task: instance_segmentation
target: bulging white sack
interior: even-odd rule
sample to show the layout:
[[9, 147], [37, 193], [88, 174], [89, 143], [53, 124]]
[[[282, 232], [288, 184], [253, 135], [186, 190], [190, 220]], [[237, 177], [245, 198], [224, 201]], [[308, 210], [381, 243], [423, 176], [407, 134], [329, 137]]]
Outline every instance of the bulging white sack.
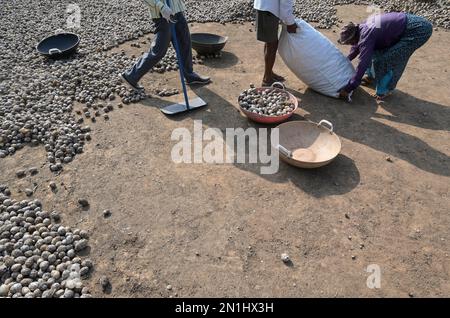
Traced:
[[325, 95], [333, 97], [339, 97], [338, 91], [347, 84], [349, 80], [353, 77], [355, 70], [351, 63], [331, 41], [303, 20], [297, 19], [296, 22], [299, 28], [295, 34], [288, 33], [284, 26], [280, 37], [279, 48], [279, 53], [285, 63], [292, 72], [303, 82], [316, 91]]

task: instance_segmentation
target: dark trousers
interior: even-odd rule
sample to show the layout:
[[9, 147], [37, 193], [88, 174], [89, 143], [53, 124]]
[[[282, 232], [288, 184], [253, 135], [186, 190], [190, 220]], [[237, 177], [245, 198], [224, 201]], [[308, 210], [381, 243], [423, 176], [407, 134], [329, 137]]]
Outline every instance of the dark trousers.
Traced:
[[[129, 79], [137, 83], [140, 79], [156, 65], [165, 55], [172, 40], [171, 25], [167, 20], [163, 18], [153, 19], [156, 27], [156, 37], [154, 43], [148, 52], [141, 57], [139, 59], [133, 67], [125, 72]], [[190, 34], [188, 24], [182, 12], [175, 14], [175, 19], [177, 22], [175, 25], [176, 34], [180, 47], [181, 55], [183, 59], [184, 73], [185, 78], [188, 79], [192, 76], [193, 72], [192, 52]]]

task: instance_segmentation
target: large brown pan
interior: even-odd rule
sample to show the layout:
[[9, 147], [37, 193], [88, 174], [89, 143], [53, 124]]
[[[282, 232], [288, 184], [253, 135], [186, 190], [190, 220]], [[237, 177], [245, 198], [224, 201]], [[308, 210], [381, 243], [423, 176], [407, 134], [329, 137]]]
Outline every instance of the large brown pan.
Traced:
[[333, 125], [325, 119], [317, 123], [306, 121], [295, 121], [284, 123], [278, 126], [279, 130], [279, 143], [278, 148], [281, 159], [291, 165], [303, 168], [317, 168], [327, 164], [337, 157], [341, 149], [341, 143], [339, 138], [333, 131]]

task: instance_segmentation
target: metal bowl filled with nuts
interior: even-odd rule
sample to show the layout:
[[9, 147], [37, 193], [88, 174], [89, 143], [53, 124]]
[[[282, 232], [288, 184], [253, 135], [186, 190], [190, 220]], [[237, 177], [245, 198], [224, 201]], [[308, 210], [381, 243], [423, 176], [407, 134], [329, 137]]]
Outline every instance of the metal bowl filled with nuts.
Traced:
[[241, 111], [250, 119], [259, 123], [271, 124], [280, 123], [290, 118], [298, 107], [298, 102], [297, 98], [287, 91], [282, 83], [277, 82], [270, 87], [255, 88], [252, 84], [247, 90], [240, 94], [238, 100]]

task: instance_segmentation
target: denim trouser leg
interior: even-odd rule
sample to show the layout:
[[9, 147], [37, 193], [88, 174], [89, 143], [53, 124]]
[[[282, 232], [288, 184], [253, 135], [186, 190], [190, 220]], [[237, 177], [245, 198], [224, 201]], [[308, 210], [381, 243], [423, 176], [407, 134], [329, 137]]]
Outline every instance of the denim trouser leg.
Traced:
[[139, 58], [139, 59], [136, 63], [132, 68], [125, 72], [131, 81], [137, 82], [159, 62], [165, 55], [169, 46], [171, 37], [170, 26], [168, 22], [165, 19], [161, 18], [159, 19], [154, 19], [156, 30], [156, 37], [154, 43], [151, 47], [149, 51]]
[[[125, 73], [131, 81], [137, 82], [159, 62], [165, 55], [171, 41], [171, 25], [163, 18], [158, 19], [154, 19], [156, 30], [156, 36], [154, 45], [150, 48], [149, 52], [145, 53], [136, 63], [133, 67], [125, 72]], [[186, 78], [193, 73], [192, 54], [190, 35], [187, 23], [182, 13], [178, 13], [174, 16], [177, 21], [175, 28], [177, 33], [178, 41], [180, 44], [180, 49], [183, 59], [185, 71], [184, 73]]]
[[[177, 21], [175, 28], [178, 42], [179, 42], [181, 54], [183, 60], [184, 74], [185, 78], [189, 78], [193, 73], [192, 50], [190, 33], [187, 21], [182, 13], [175, 14], [175, 18]], [[175, 45], [172, 40], [173, 45]]]

